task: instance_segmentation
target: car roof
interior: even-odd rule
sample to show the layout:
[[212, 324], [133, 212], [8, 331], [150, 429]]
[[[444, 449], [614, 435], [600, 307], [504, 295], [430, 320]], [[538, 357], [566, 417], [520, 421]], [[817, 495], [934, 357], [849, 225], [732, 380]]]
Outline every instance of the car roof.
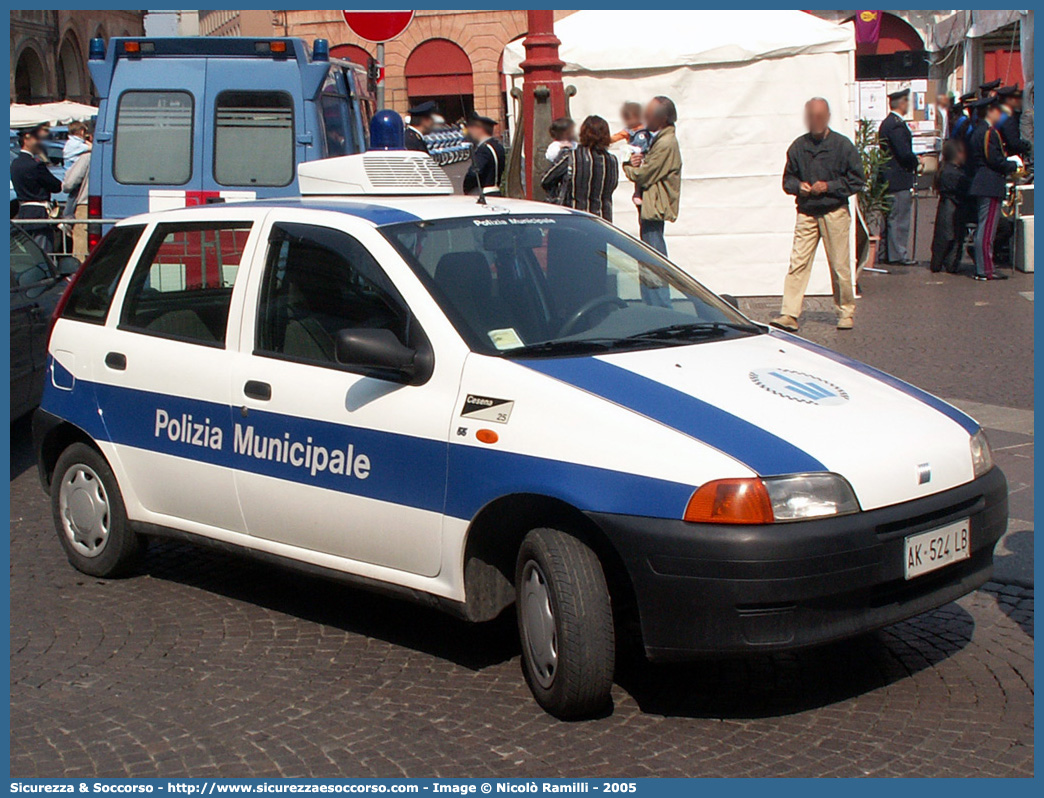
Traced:
[[560, 215], [579, 214], [574, 210], [539, 202], [487, 196], [487, 205], [480, 204], [476, 196], [462, 195], [438, 195], [433, 196], [384, 197], [380, 196], [318, 196], [279, 198], [188, 207], [129, 217], [121, 222], [139, 224], [154, 221], [177, 221], [180, 217], [189, 216], [193, 219], [204, 219], [214, 216], [216, 220], [234, 213], [234, 208], [247, 210], [292, 209], [339, 213], [365, 220], [378, 227], [409, 222], [506, 215]]

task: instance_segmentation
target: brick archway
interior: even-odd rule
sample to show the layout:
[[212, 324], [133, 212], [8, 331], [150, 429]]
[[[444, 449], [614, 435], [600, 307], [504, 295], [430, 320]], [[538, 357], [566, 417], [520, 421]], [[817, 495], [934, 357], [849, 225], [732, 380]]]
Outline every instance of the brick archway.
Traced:
[[83, 102], [89, 101], [90, 97], [89, 88], [85, 72], [85, 56], [74, 31], [70, 29], [65, 34], [58, 52], [57, 68], [58, 90], [59, 99], [68, 99]]
[[33, 45], [26, 45], [17, 58], [14, 77], [15, 97], [16, 102], [28, 104], [46, 102], [50, 97], [47, 74], [43, 57]]
[[339, 44], [330, 48], [330, 55], [333, 57], [353, 62], [364, 67], [368, 65], [371, 53], [363, 47], [355, 44]]
[[448, 95], [472, 95], [474, 91], [474, 77], [471, 61], [466, 52], [457, 44], [447, 39], [430, 39], [423, 42], [412, 51], [406, 61], [404, 73], [406, 78], [408, 96], [413, 97]]

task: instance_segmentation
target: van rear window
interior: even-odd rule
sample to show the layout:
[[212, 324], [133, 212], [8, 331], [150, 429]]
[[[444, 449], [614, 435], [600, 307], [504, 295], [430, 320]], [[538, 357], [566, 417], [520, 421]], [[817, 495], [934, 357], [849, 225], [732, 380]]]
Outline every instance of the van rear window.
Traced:
[[122, 184], [168, 185], [183, 185], [190, 180], [192, 172], [193, 98], [189, 93], [181, 91], [128, 91], [121, 94], [117, 112], [114, 148], [114, 178]]
[[285, 92], [263, 91], [223, 91], [217, 96], [214, 138], [214, 177], [217, 183], [228, 186], [286, 186], [294, 179], [294, 160], [293, 99]]

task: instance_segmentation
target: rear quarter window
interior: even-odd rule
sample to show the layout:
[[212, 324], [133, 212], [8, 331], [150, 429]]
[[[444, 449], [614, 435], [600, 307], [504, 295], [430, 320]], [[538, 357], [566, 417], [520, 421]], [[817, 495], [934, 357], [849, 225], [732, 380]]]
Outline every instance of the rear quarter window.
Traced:
[[183, 185], [190, 180], [192, 173], [192, 151], [194, 106], [192, 95], [183, 91], [127, 91], [120, 96], [117, 112], [114, 144], [113, 171], [116, 181], [125, 184], [158, 185]]
[[117, 286], [144, 229], [144, 225], [129, 225], [115, 228], [101, 241], [81, 275], [72, 288], [62, 316], [64, 318], [104, 325]]

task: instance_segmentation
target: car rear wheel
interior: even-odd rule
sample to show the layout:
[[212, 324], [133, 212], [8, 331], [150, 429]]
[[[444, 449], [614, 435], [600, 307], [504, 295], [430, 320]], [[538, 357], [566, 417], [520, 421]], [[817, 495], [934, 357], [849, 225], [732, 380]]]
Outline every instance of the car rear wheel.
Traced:
[[124, 504], [114, 474], [102, 454], [82, 443], [75, 443], [67, 448], [57, 460], [51, 484], [51, 502], [57, 533], [70, 563], [81, 572], [97, 577], [113, 577], [126, 574], [133, 569], [140, 557], [144, 547], [142, 538], [129, 529]]
[[538, 703], [552, 715], [564, 719], [587, 717], [608, 706], [613, 679], [615, 654], [614, 629], [610, 595], [600, 561], [593, 551], [576, 537], [558, 530], [543, 528], [529, 532], [522, 543], [516, 565], [516, 600], [524, 675]]

